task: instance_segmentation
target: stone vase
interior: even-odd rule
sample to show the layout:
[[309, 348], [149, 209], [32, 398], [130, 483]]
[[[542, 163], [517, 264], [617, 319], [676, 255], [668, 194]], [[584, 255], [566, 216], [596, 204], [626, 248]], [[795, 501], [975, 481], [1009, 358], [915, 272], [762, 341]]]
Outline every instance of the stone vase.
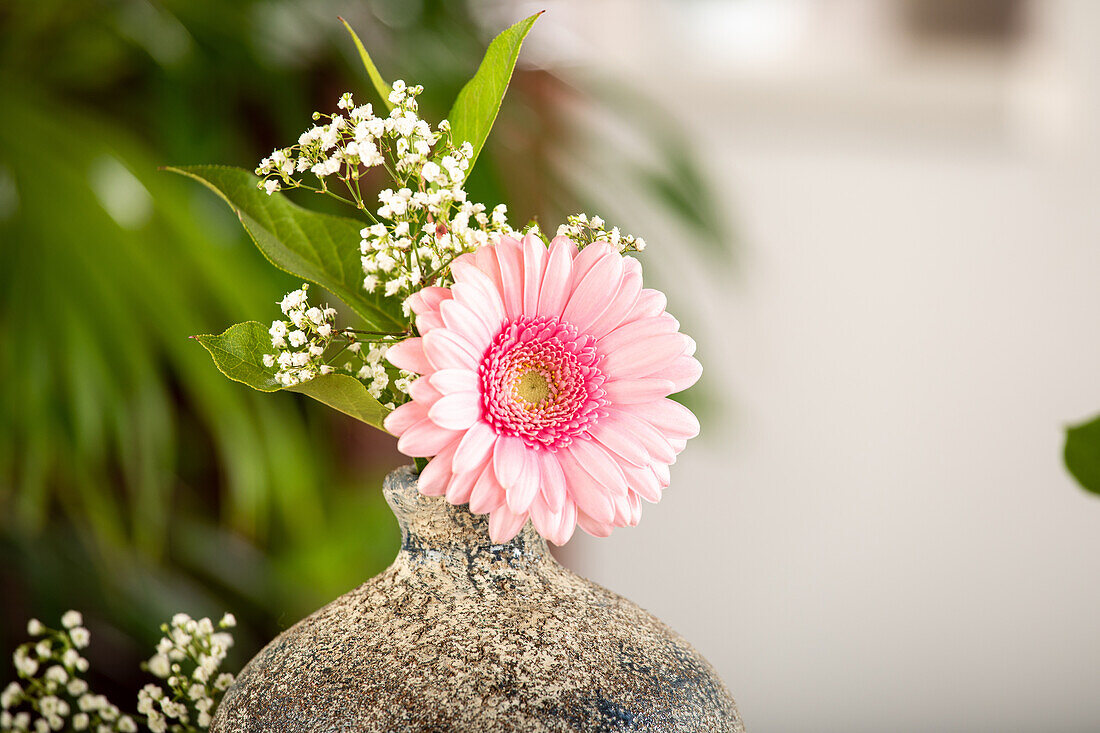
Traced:
[[248, 663], [219, 706], [212, 725], [213, 733], [352, 733], [460, 733], [640, 731], [698, 733], [730, 733], [744, 730], [733, 700], [710, 664], [676, 633], [637, 605], [567, 570], [552, 557], [543, 538], [528, 523], [512, 542], [493, 545], [488, 536], [487, 518], [418, 492], [412, 466], [393, 471], [384, 482], [384, 493], [402, 528], [402, 547], [390, 568], [284, 631]]

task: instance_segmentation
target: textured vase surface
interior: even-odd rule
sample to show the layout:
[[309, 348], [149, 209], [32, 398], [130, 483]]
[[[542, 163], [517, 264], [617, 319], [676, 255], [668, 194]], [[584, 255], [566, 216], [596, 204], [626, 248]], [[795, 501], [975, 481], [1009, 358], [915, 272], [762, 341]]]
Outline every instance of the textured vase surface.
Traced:
[[383, 490], [402, 527], [402, 548], [390, 568], [286, 630], [249, 662], [218, 708], [212, 727], [214, 733], [274, 732], [487, 733], [560, 731], [591, 732], [629, 731], [722, 733], [744, 730], [732, 698], [710, 664], [670, 628], [635, 604], [565, 569], [551, 556], [544, 541], [528, 523], [514, 540], [501, 545], [490, 542], [486, 517], [419, 493], [411, 466], [389, 474]]

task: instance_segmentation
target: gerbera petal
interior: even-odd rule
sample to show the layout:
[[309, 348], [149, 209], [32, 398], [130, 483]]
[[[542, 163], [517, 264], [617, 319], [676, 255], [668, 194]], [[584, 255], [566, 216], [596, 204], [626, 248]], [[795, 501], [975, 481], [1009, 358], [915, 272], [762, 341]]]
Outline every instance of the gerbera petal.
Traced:
[[579, 251], [573, 259], [573, 274], [570, 291], [575, 290], [593, 265], [606, 255], [613, 251], [607, 242], [593, 242]]
[[557, 455], [562, 469], [565, 475], [569, 493], [579, 508], [603, 521], [611, 521], [614, 515], [614, 510], [609, 491], [583, 469], [572, 453], [571, 447], [558, 450]]
[[606, 398], [613, 404], [635, 404], [652, 401], [669, 395], [679, 390], [675, 389], [674, 383], [666, 378], [649, 377], [636, 379], [621, 379], [605, 382], [603, 386]]
[[519, 513], [512, 512], [507, 505], [503, 505], [491, 512], [489, 520], [489, 534], [491, 541], [498, 544], [506, 542], [515, 537], [526, 522], [528, 517], [527, 512]]
[[544, 537], [553, 540], [552, 538], [556, 532], [560, 523], [561, 515], [550, 510], [545, 501], [536, 496], [529, 509], [529, 513], [531, 521], [537, 532]]
[[449, 289], [436, 286], [428, 286], [414, 293], [408, 297], [406, 301], [413, 313], [418, 315], [437, 310], [442, 302], [453, 297]]
[[553, 536], [547, 538], [556, 545], [561, 546], [567, 543], [572, 536], [575, 530], [577, 521], [577, 511], [576, 504], [572, 501], [567, 501], [562, 509], [559, 525]]
[[441, 320], [448, 328], [464, 334], [475, 348], [480, 348], [483, 352], [495, 334], [490, 332], [490, 324], [483, 318], [465, 304], [452, 299], [441, 304], [440, 310]]
[[515, 513], [526, 513], [539, 490], [541, 481], [540, 468], [540, 463], [534, 451], [525, 451], [525, 457], [522, 469], [516, 481], [506, 489], [506, 499], [508, 507]]
[[[626, 378], [647, 376], [665, 367], [682, 354], [687, 345], [684, 335], [677, 333], [671, 333], [650, 336], [606, 353], [601, 368], [605, 373], [616, 378]], [[425, 347], [431, 361], [433, 356], [429, 345]], [[424, 338], [429, 339], [438, 332], [434, 332]]]
[[564, 473], [555, 456], [548, 451], [539, 451], [537, 455], [540, 462], [540, 473], [542, 481], [541, 488], [541, 493], [549, 510], [555, 513], [559, 513], [566, 499], [566, 485]]
[[582, 510], [578, 510], [576, 521], [578, 526], [587, 533], [595, 537], [604, 538], [610, 536], [613, 531], [613, 526], [610, 519], [606, 523], [595, 519]]
[[427, 406], [416, 402], [408, 402], [399, 406], [387, 415], [383, 422], [383, 427], [393, 435], [399, 436], [415, 423], [427, 418]]
[[568, 299], [572, 278], [573, 258], [576, 252], [576, 246], [565, 237], [559, 237], [552, 240], [540, 291], [536, 315], [541, 316], [560, 316]]
[[451, 271], [457, 285], [461, 284], [469, 287], [462, 289], [458, 289], [452, 286], [452, 291], [457, 299], [463, 295], [463, 290], [472, 288], [488, 298], [486, 303], [468, 303], [476, 312], [483, 311], [476, 305], [487, 305], [494, 313], [498, 311], [503, 318], [504, 312], [504, 303], [501, 298], [502, 288], [500, 283], [494, 281], [491, 277], [476, 266], [473, 261], [456, 261], [451, 264]]
[[464, 431], [471, 427], [479, 418], [481, 413], [481, 406], [479, 396], [475, 391], [451, 393], [443, 396], [433, 404], [428, 413], [430, 419], [442, 428]]
[[447, 487], [445, 497], [447, 502], [454, 505], [460, 505], [468, 502], [474, 485], [481, 474], [481, 470], [477, 470], [469, 472], [453, 474]]
[[443, 496], [446, 492], [449, 480], [452, 475], [452, 460], [459, 441], [456, 439], [432, 458], [421, 472], [417, 481], [419, 492], [427, 496]]
[[502, 285], [502, 280], [499, 266], [494, 249], [491, 247], [482, 247], [470, 256], [470, 261], [474, 263], [476, 267], [490, 279], [496, 291], [501, 293]]
[[678, 357], [669, 365], [653, 373], [650, 378], [657, 380], [669, 380], [672, 388], [662, 396], [685, 390], [697, 382], [702, 373], [702, 366], [698, 360], [691, 356], [682, 355]]
[[473, 424], [464, 434], [456, 452], [454, 463], [455, 471], [459, 473], [471, 471], [485, 463], [491, 455], [497, 436], [490, 426], [480, 421]]
[[610, 253], [597, 261], [575, 287], [562, 314], [562, 319], [574, 325], [579, 331], [586, 332], [607, 307], [609, 284], [613, 287], [617, 287], [622, 277], [622, 257], [615, 253]]
[[497, 481], [491, 464], [487, 464], [472, 488], [469, 500], [469, 510], [476, 514], [483, 514], [491, 512], [504, 504], [505, 500], [505, 494], [504, 490]]
[[581, 439], [573, 441], [569, 448], [573, 456], [581, 466], [587, 472], [607, 491], [614, 494], [624, 494], [627, 489], [625, 477], [619, 465], [619, 461], [605, 448], [594, 441]]
[[643, 467], [626, 464], [621, 466], [627, 479], [628, 485], [632, 491], [651, 503], [657, 503], [661, 497], [661, 486], [650, 465]]
[[460, 436], [459, 432], [438, 427], [431, 419], [424, 419], [414, 424], [403, 433], [398, 442], [398, 450], [405, 455], [413, 457], [430, 457], [435, 455]]
[[454, 368], [476, 369], [479, 356], [475, 348], [467, 339], [448, 329], [437, 329], [422, 337], [425, 355], [434, 370]]
[[479, 316], [487, 325], [490, 333], [494, 333], [504, 321], [504, 310], [503, 303], [498, 292], [494, 290], [490, 293], [479, 286], [468, 282], [457, 282], [452, 288], [455, 295], [455, 300], [465, 305]]
[[430, 408], [443, 394], [431, 385], [429, 376], [423, 376], [414, 380], [409, 384], [408, 391], [411, 398], [416, 402]]
[[614, 497], [613, 501], [615, 510], [615, 515], [612, 523], [614, 526], [625, 527], [629, 525], [631, 510], [629, 498], [630, 493], [629, 491], [625, 494]]
[[694, 414], [687, 408], [675, 401], [666, 398], [647, 403], [641, 409], [646, 421], [664, 434], [672, 438], [687, 439], [693, 438], [698, 435], [700, 428], [698, 420]]
[[637, 273], [624, 273], [619, 288], [613, 297], [610, 303], [600, 316], [586, 330], [594, 337], [599, 339], [623, 323], [628, 314], [632, 311], [641, 291], [642, 277]]
[[608, 425], [622, 434], [632, 436], [638, 443], [654, 460], [669, 463], [675, 460], [675, 452], [664, 434], [647, 421], [628, 409], [608, 409], [608, 413], [600, 422]]
[[422, 374], [429, 372], [432, 368], [424, 352], [423, 339], [418, 337], [406, 339], [395, 344], [386, 351], [386, 359], [397, 368], [407, 371]]
[[669, 464], [660, 462], [654, 464], [650, 467], [657, 479], [659, 484], [663, 488], [670, 486], [670, 475]]
[[523, 290], [524, 276], [523, 271], [524, 263], [522, 245], [518, 240], [510, 237], [503, 237], [494, 248], [500, 268], [502, 282], [501, 291], [507, 317], [514, 318], [523, 313]]
[[634, 527], [639, 523], [642, 512], [642, 508], [639, 495], [635, 492], [631, 491], [628, 495], [627, 499], [629, 504], [629, 515], [626, 526]]
[[[589, 434], [605, 448], [627, 462], [636, 466], [646, 466], [651, 462], [649, 453], [636, 438], [622, 429], [619, 424], [605, 418], [589, 429]], [[620, 469], [624, 468], [620, 465]]]
[[433, 372], [430, 376], [430, 383], [442, 394], [449, 394], [454, 392], [477, 391], [479, 384], [478, 376], [474, 370], [468, 369], [445, 369]]
[[527, 449], [521, 439], [508, 435], [503, 435], [498, 437], [493, 449], [493, 465], [497, 480], [506, 489], [514, 485], [523, 469], [526, 458]]
[[426, 313], [416, 316], [416, 322], [417, 330], [422, 336], [433, 330], [444, 326], [444, 321], [438, 311], [431, 311]]
[[660, 316], [648, 317], [626, 322], [599, 339], [597, 343], [601, 352], [606, 354], [637, 342], [641, 339], [659, 334], [676, 333], [677, 325], [674, 319], [665, 315]]
[[634, 308], [625, 320], [628, 322], [641, 318], [657, 316], [664, 312], [667, 306], [667, 297], [661, 292], [654, 289], [643, 289], [640, 294]]
[[527, 314], [534, 314], [537, 310], [540, 290], [548, 254], [546, 246], [539, 237], [530, 234], [525, 236], [522, 243], [523, 263], [523, 296], [522, 313]]

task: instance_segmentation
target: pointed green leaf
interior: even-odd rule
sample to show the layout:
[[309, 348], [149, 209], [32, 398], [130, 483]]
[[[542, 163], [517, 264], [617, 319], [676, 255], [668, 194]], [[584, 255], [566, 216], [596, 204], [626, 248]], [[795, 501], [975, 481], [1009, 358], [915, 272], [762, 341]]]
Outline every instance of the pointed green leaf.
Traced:
[[476, 74], [460, 91], [448, 115], [454, 141], [458, 144], [468, 141], [474, 148], [467, 175], [472, 168], [493, 126], [511, 78], [524, 39], [539, 16], [540, 12], [517, 23], [499, 34], [490, 44]]
[[365, 386], [358, 379], [344, 374], [324, 375], [292, 387], [284, 388], [274, 380], [275, 369], [263, 366], [263, 355], [270, 352], [270, 337], [266, 327], [258, 322], [250, 321], [232, 326], [219, 335], [201, 335], [193, 337], [210, 353], [216, 366], [226, 376], [262, 392], [289, 391], [301, 393], [365, 423], [382, 429], [382, 421], [390, 411], [369, 394]]
[[351, 376], [343, 374], [321, 375], [311, 380], [287, 389], [306, 395], [341, 412], [372, 426], [383, 429], [383, 420], [390, 411], [370, 395], [362, 382]]
[[402, 330], [405, 324], [401, 318], [399, 304], [381, 294], [367, 294], [361, 286], [363, 277], [358, 246], [363, 223], [353, 219], [313, 212], [296, 205], [280, 192], [270, 195], [257, 188], [258, 179], [248, 171], [226, 166], [190, 166], [165, 169], [197, 180], [218, 194], [232, 208], [255, 243], [268, 260], [281, 269], [324, 287], [350, 306], [372, 330]]
[[1088, 422], [1067, 428], [1064, 450], [1064, 460], [1067, 468], [1081, 486], [1092, 492], [1100, 494], [1100, 416]]
[[392, 110], [394, 105], [388, 100], [391, 86], [384, 81], [376, 66], [357, 35], [345, 19], [341, 17], [339, 19], [351, 36], [364, 66], [373, 85], [387, 109]]
[[225, 376], [263, 392], [276, 392], [282, 387], [274, 379], [275, 370], [264, 366], [262, 361], [264, 354], [271, 353], [271, 338], [264, 325], [254, 320], [230, 326], [224, 333], [216, 335], [210, 334], [198, 335], [193, 337], [209, 352], [216, 366]]

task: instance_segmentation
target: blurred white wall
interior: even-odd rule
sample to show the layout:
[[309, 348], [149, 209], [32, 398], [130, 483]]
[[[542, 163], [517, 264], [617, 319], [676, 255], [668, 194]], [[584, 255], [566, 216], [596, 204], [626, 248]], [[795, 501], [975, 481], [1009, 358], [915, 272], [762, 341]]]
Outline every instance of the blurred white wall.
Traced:
[[549, 10], [532, 37], [532, 57], [578, 76], [611, 76], [656, 95], [695, 139], [733, 222], [736, 266], [721, 282], [676, 231], [638, 211], [628, 228], [646, 236], [648, 270], [664, 272], [673, 312], [694, 325], [709, 388], [725, 402], [673, 469], [673, 485], [638, 527], [599, 541], [581, 537], [572, 551], [580, 570], [664, 618], [712, 660], [737, 698], [750, 731], [1100, 731], [1100, 501], [1077, 488], [1060, 465], [1061, 426], [1100, 410], [1100, 181], [1097, 169], [1100, 3], [1078, 0], [1026, 3], [1026, 32], [1006, 48], [907, 43], [888, 2], [783, 0], [574, 1], [537, 3]]

